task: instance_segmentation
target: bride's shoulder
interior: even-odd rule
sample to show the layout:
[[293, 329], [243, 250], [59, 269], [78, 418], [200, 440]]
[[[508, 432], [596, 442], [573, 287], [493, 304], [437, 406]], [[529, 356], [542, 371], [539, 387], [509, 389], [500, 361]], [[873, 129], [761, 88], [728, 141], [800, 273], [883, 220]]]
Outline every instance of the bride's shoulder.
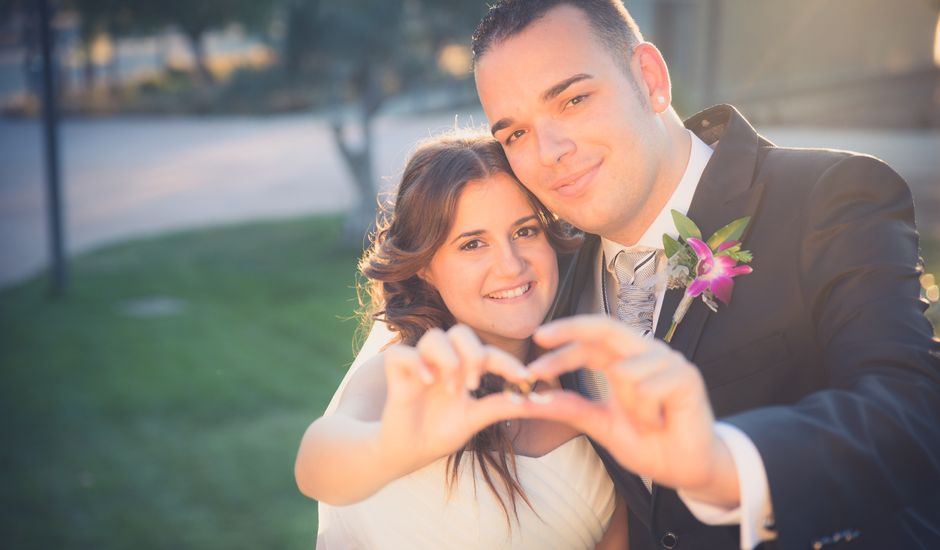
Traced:
[[337, 391], [334, 399], [338, 399], [334, 412], [346, 415], [360, 420], [371, 421], [380, 419], [385, 402], [387, 385], [384, 364], [385, 352], [380, 352], [356, 366]]

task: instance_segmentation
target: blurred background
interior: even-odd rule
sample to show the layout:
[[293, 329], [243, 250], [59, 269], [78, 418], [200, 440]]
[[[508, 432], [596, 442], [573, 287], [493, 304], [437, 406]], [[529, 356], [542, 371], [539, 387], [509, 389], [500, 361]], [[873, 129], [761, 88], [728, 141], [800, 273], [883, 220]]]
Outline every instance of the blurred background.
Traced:
[[[303, 430], [323, 409], [353, 356], [357, 305], [355, 268], [379, 193], [393, 185], [416, 140], [451, 127], [486, 123], [473, 89], [468, 40], [487, 3], [462, 0], [0, 0], [0, 439], [0, 543], [6, 548], [309, 548], [315, 541], [317, 507], [293, 486], [293, 458]], [[715, 103], [735, 103], [770, 140], [785, 146], [821, 146], [862, 151], [887, 160], [912, 185], [926, 271], [922, 283], [925, 300], [937, 302], [940, 243], [940, 0], [628, 0], [626, 4], [649, 39], [659, 46], [671, 68], [676, 108], [683, 117]]]

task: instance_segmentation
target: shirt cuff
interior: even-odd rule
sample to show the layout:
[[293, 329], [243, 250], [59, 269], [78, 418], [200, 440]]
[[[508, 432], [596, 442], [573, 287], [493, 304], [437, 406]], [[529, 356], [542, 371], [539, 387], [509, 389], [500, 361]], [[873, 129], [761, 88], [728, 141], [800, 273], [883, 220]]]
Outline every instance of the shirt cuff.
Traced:
[[736, 467], [741, 494], [740, 499], [740, 506], [730, 509], [696, 500], [679, 491], [679, 496], [696, 518], [703, 523], [711, 525], [723, 525], [740, 524], [740, 545], [743, 550], [750, 550], [763, 541], [774, 540], [777, 535], [773, 528], [773, 512], [766, 472], [760, 455], [755, 445], [743, 431], [728, 423], [718, 422], [714, 425], [716, 434], [729, 449]]

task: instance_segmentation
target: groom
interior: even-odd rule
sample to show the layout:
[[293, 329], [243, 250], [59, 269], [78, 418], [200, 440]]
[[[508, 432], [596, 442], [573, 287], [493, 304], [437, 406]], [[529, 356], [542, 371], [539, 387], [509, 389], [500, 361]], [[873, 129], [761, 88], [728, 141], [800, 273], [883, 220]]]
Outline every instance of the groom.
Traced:
[[[583, 369], [568, 381], [596, 401], [576, 397], [533, 409], [531, 415], [567, 420], [607, 449], [602, 452], [630, 507], [631, 548], [719, 549], [724, 548], [940, 548], [940, 351], [918, 295], [919, 255], [910, 191], [898, 174], [875, 158], [843, 152], [778, 148], [759, 135], [733, 106], [715, 106], [682, 123], [672, 108], [669, 74], [659, 50], [644, 40], [619, 0], [502, 0], [492, 7], [472, 38], [477, 88], [494, 136], [500, 140], [518, 178], [553, 211], [590, 235], [571, 265], [557, 305], [557, 315], [606, 312], [662, 339], [684, 291], [666, 289], [662, 234], [677, 235], [669, 211], [685, 213], [708, 235], [736, 218], [752, 217], [742, 244], [754, 254], [753, 273], [735, 278], [733, 300], [713, 314], [699, 299], [694, 302], [670, 344], [683, 358], [619, 325], [588, 317], [556, 322], [542, 341], [570, 343], [539, 361], [541, 367], [573, 371], [603, 355], [609, 380]], [[657, 449], [636, 445], [610, 434], [633, 404], [618, 383], [641, 372], [654, 372], [661, 392], [635, 393], [635, 402], [653, 397], [666, 425], [689, 411], [699, 411], [677, 430], [654, 433]], [[658, 485], [661, 462], [671, 461], [669, 483], [680, 491]], [[692, 469], [705, 473], [689, 484]], [[613, 461], [632, 465], [636, 476]]]

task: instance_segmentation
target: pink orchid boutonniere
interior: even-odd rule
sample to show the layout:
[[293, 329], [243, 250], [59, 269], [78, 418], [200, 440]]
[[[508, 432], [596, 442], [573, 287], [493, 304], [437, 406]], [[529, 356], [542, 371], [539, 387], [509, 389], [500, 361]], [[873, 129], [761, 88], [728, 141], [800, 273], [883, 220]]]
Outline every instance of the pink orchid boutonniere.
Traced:
[[714, 233], [707, 241], [703, 241], [701, 232], [693, 221], [676, 210], [672, 210], [672, 216], [679, 234], [679, 241], [664, 233], [663, 238], [665, 253], [668, 258], [668, 289], [686, 288], [686, 291], [673, 316], [672, 323], [664, 339], [670, 343], [678, 325], [684, 317], [694, 299], [700, 296], [705, 304], [713, 311], [717, 312], [718, 306], [715, 297], [727, 306], [730, 302], [734, 285], [733, 278], [737, 276], [752, 273], [752, 267], [745, 265], [753, 260], [753, 254], [741, 248], [740, 238], [750, 221], [749, 217], [737, 219]]

